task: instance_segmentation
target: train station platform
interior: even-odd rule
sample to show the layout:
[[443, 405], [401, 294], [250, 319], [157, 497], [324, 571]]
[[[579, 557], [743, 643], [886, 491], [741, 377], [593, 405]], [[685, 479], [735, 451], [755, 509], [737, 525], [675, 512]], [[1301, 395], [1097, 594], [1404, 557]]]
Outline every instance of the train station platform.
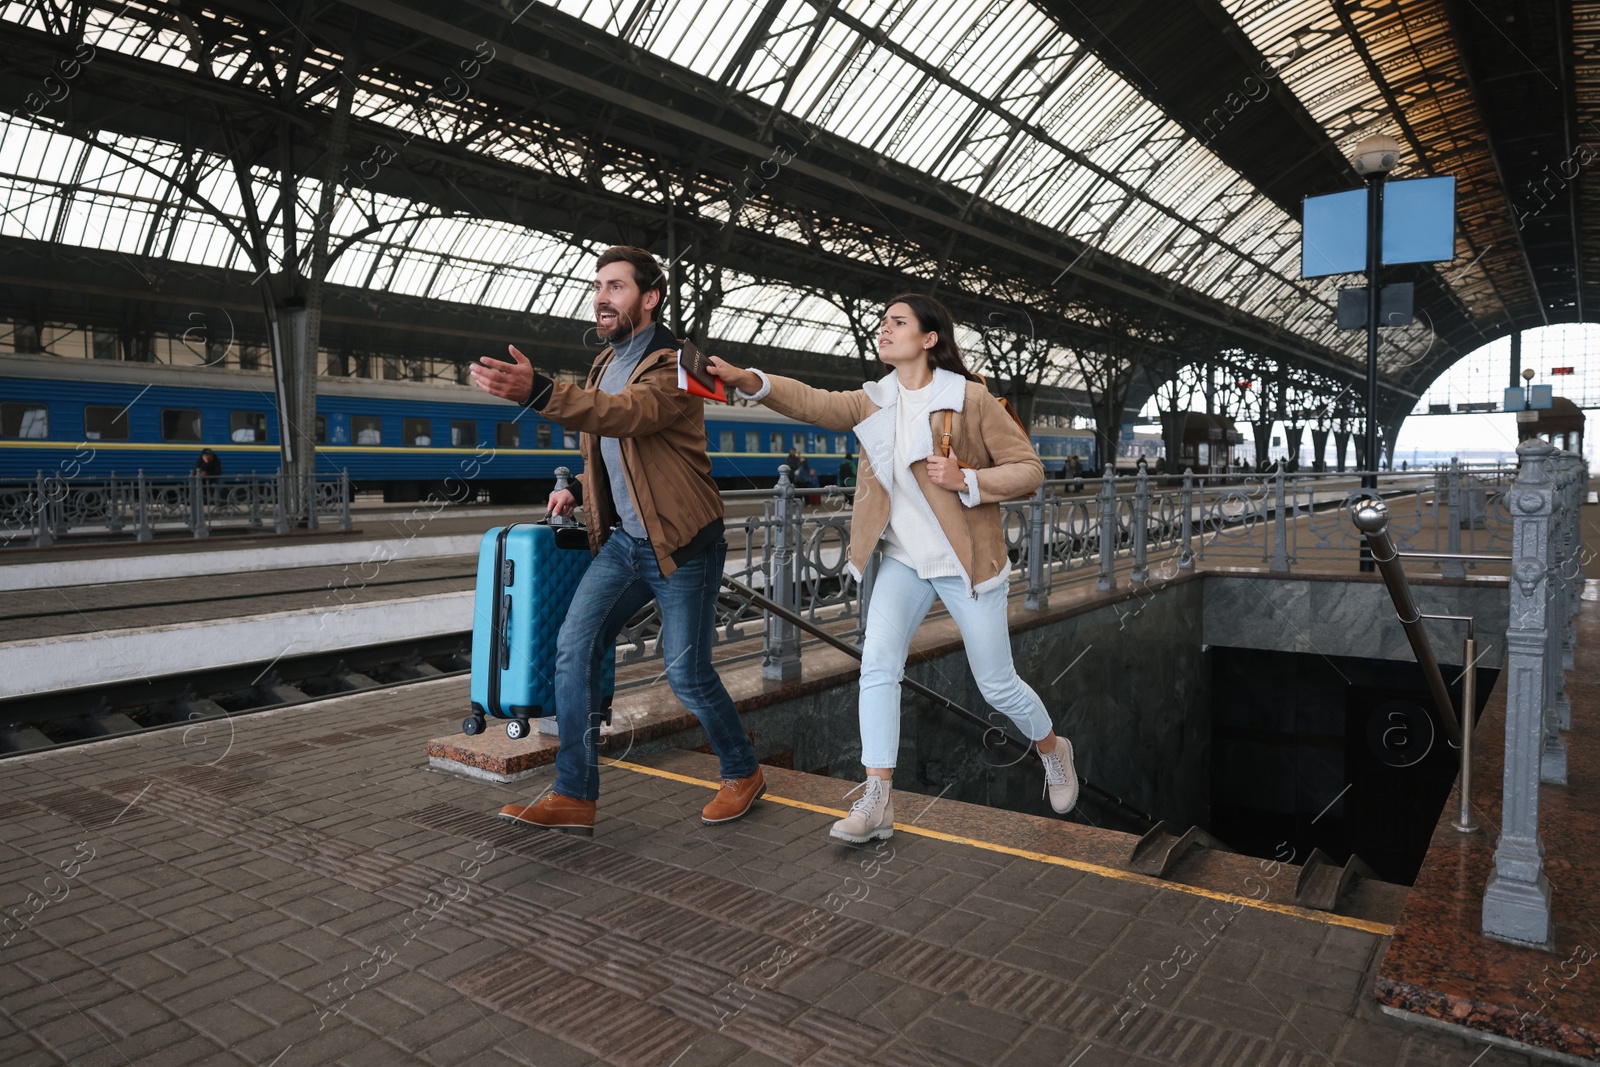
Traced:
[[[1595, 766], [1579, 747], [1600, 693], [1573, 684], [1572, 785], [1546, 791], [1548, 868], [1558, 904], [1555, 956], [1477, 938], [1476, 909], [1498, 818], [1497, 688], [1480, 732], [1475, 798], [1486, 834], [1465, 843], [1442, 823], [1414, 889], [1379, 890], [1336, 915], [1293, 904], [1300, 855], [1268, 860], [1201, 851], [1165, 880], [1129, 868], [1133, 833], [902, 791], [897, 836], [877, 847], [848, 847], [825, 837], [850, 785], [767, 745], [769, 796], [741, 823], [705, 828], [697, 813], [716, 785], [713, 759], [682, 747], [692, 722], [659, 685], [626, 689], [611, 736], [595, 839], [580, 840], [500, 823], [500, 805], [531, 800], [550, 783], [550, 742], [458, 734], [468, 683], [450, 678], [8, 759], [0, 810], [0, 883], [11, 902], [0, 924], [0, 1063], [296, 1064], [1065, 1064], [1486, 1065], [1586, 1061], [1600, 1006], [1593, 967], [1573, 967], [1598, 915], [1583, 843], [1594, 831]], [[1206, 582], [1244, 581], [1263, 626], [1289, 626], [1272, 586], [1334, 586], [1355, 577], [1353, 557], [1321, 573], [1279, 575], [1215, 565], [1159, 583], [1174, 613], [1198, 610], [1186, 597]], [[1050, 612], [1012, 615], [1020, 631], [1124, 607], [1104, 640], [1137, 645], [1157, 622], [1134, 587], [1098, 594], [1088, 572], [1058, 586]], [[745, 714], [807, 692], [821, 699], [855, 670], [845, 654], [809, 648], [802, 680], [767, 684], [749, 656], [722, 669]], [[914, 661], [950, 654], [958, 638], [948, 620], [934, 619], [919, 633]], [[1592, 669], [1597, 604], [1585, 604], [1578, 679]], [[1480, 594], [1504, 578], [1476, 577], [1431, 584]], [[1130, 678], [1128, 664], [1112, 663], [1086, 682]], [[1035, 767], [1004, 770], [1036, 797]], [[624, 670], [625, 682], [660, 670], [647, 662]], [[1347, 612], [1322, 621], [1348, 630]]]
[[1209, 888], [1163, 883], [1118, 870], [1111, 860], [1123, 834], [938, 799], [907, 796], [896, 836], [872, 848], [829, 841], [845, 783], [771, 767], [770, 794], [740, 823], [706, 828], [697, 815], [715, 785], [711, 758], [681, 751], [607, 765], [595, 838], [578, 839], [500, 823], [494, 811], [547, 785], [536, 777], [509, 787], [430, 770], [418, 758], [460, 683], [446, 680], [293, 709], [8, 761], [0, 856], [10, 906], [0, 970], [0, 1059], [9, 1064], [327, 1064], [720, 1065], [724, 1064], [1101, 1065], [1525, 1064], [1527, 1057], [1384, 1018], [1370, 993], [1389, 926], [1285, 906], [1293, 866], [1234, 856]]

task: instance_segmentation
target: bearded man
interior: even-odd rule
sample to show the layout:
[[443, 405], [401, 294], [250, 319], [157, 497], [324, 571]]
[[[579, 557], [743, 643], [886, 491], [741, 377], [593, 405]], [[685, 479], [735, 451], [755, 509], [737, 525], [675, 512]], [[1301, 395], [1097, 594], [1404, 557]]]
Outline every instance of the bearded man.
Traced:
[[514, 345], [509, 348], [513, 363], [487, 357], [472, 366], [473, 383], [487, 392], [531, 407], [546, 419], [578, 432], [583, 469], [570, 490], [554, 491], [547, 502], [550, 515], [564, 515], [583, 502], [593, 560], [577, 589], [557, 640], [555, 701], [560, 742], [554, 786], [534, 804], [502, 807], [501, 819], [592, 837], [599, 789], [600, 666], [627, 620], [653, 598], [659, 604], [667, 679], [678, 699], [697, 716], [721, 765], [722, 788], [701, 813], [707, 825], [743, 817], [764, 790], [763, 777], [732, 700], [711, 664], [716, 603], [727, 549], [723, 507], [707, 453], [703, 400], [677, 387], [679, 340], [657, 319], [666, 294], [665, 273], [651, 252], [619, 245], [599, 255], [592, 303], [598, 335], [609, 345], [595, 359], [585, 386], [557, 382], [539, 372]]

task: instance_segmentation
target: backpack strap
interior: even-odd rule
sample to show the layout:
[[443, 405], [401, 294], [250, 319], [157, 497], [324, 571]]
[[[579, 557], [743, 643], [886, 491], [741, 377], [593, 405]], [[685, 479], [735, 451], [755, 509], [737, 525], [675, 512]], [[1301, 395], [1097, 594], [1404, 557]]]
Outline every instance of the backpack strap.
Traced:
[[[953, 411], [947, 408], [944, 429], [941, 439], [941, 447], [946, 458], [952, 456], [951, 438], [952, 434]], [[975, 469], [957, 459], [959, 469]]]

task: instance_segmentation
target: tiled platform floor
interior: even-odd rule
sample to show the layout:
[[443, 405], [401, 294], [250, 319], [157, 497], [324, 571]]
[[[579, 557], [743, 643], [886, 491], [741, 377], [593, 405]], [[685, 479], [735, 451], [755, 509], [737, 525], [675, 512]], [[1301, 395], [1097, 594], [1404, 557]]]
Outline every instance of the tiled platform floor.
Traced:
[[[0, 1064], [350, 1064], [699, 1065], [792, 1063], [931, 1065], [1432, 1065], [1464, 1067], [1530, 1063], [1525, 1056], [1403, 1026], [1382, 1016], [1370, 996], [1381, 935], [1101, 876], [1028, 857], [904, 831], [878, 851], [828, 841], [829, 814], [766, 800], [742, 823], [707, 829], [696, 818], [710, 761], [683, 752], [664, 758], [681, 777], [608, 767], [597, 836], [591, 842], [505, 825], [489, 816], [502, 802], [529, 797], [542, 778], [503, 788], [424, 769], [423, 744], [455, 716], [460, 681], [445, 682], [6, 762], [0, 804], [0, 900], [9, 919], [0, 935]], [[1015, 839], [1020, 815], [934, 810]], [[775, 794], [805, 784], [775, 773]], [[901, 821], [935, 817], [908, 804]], [[1272, 894], [1273, 872], [1264, 866], [1257, 884]]]

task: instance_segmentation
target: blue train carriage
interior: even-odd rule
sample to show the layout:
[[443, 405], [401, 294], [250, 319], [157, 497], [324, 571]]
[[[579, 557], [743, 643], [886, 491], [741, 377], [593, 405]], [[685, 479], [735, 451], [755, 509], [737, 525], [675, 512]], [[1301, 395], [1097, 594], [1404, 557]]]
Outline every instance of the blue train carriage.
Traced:
[[1076, 455], [1080, 458], [1082, 471], [1088, 472], [1098, 466], [1098, 455], [1095, 446], [1095, 435], [1091, 430], [1051, 427], [1035, 427], [1030, 435], [1035, 448], [1043, 463], [1047, 478], [1059, 478], [1065, 476], [1069, 456]]
[[144, 472], [151, 477], [172, 477], [190, 472], [201, 448], [209, 446], [222, 455], [226, 473], [243, 473], [251, 469], [275, 470], [278, 464], [270, 376], [211, 373], [199, 368], [102, 362], [37, 355], [0, 355], [0, 482], [31, 480], [38, 474], [90, 479]]
[[[225, 474], [274, 473], [279, 466], [279, 434], [273, 378], [269, 372], [94, 361], [35, 355], [0, 355], [0, 482], [30, 481], [38, 472], [89, 479], [137, 473], [166, 478], [187, 475], [203, 446], [219, 454]], [[313, 432], [319, 474], [347, 471], [357, 488], [379, 491], [390, 501], [418, 501], [431, 492], [458, 501], [488, 497], [499, 502], [543, 503], [558, 467], [579, 468], [575, 434], [538, 417], [535, 412], [456, 383], [323, 378], [318, 381], [317, 416]], [[706, 410], [707, 443], [714, 477], [724, 489], [770, 487], [791, 447], [806, 456], [821, 485], [834, 484], [846, 452], [860, 460], [854, 436], [802, 424], [760, 406], [710, 404]], [[1038, 427], [1031, 437], [1052, 476], [1064, 473], [1067, 455], [1078, 454], [1088, 470], [1098, 461], [1092, 432]]]
[[[46, 356], [0, 355], [0, 482], [32, 480], [39, 472], [84, 480], [137, 473], [164, 479], [188, 474], [202, 448], [210, 447], [220, 457], [225, 475], [275, 473], [279, 466], [279, 429], [273, 379], [270, 373], [210, 368], [86, 361]], [[357, 487], [381, 490], [388, 499], [418, 499], [426, 490], [444, 490], [448, 482], [471, 495], [495, 485], [510, 487], [553, 479], [555, 467], [576, 463], [575, 442], [530, 412], [467, 387], [446, 383], [386, 382], [327, 378], [318, 380], [317, 415], [313, 432], [319, 475], [347, 471]]]
[[[274, 473], [279, 465], [279, 429], [273, 380], [270, 372], [92, 361], [37, 355], [0, 355], [0, 482], [30, 481], [40, 472], [78, 480], [136, 474], [165, 478], [187, 476], [203, 446], [219, 454], [225, 474]], [[455, 500], [489, 497], [498, 501], [542, 503], [558, 467], [579, 468], [576, 434], [540, 418], [534, 412], [455, 383], [321, 378], [318, 382], [317, 417], [313, 433], [319, 474], [347, 471], [358, 489], [376, 490], [392, 501], [420, 500], [431, 491]], [[771, 486], [791, 445], [807, 455], [823, 483], [834, 481], [844, 453], [855, 445], [852, 435], [825, 433], [758, 407], [711, 405], [706, 412], [713, 475], [725, 488]]]
[[791, 448], [805, 458], [819, 485], [837, 484], [839, 468], [847, 453], [859, 467], [859, 454], [854, 434], [831, 432], [793, 420], [758, 405], [707, 403], [705, 414], [708, 452], [712, 460], [712, 474], [724, 489], [769, 488], [777, 483], [779, 465], [784, 463]]

